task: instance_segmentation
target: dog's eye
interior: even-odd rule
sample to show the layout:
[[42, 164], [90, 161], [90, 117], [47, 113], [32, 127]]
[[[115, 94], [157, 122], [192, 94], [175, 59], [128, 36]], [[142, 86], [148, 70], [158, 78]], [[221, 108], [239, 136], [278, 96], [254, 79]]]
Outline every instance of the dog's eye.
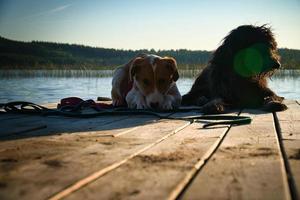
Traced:
[[143, 83], [146, 87], [147, 86], [150, 84], [150, 81], [147, 79], [143, 79]]

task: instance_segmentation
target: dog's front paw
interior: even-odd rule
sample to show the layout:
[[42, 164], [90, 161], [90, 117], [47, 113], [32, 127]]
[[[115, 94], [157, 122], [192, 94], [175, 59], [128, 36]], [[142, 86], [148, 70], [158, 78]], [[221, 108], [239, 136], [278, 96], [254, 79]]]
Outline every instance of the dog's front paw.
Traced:
[[[160, 109], [165, 110], [171, 110], [177, 107], [176, 105], [177, 103], [176, 104], [176, 99], [172, 96], [170, 95], [168, 95], [164, 97], [164, 100], [160, 107]], [[179, 108], [179, 105], [178, 106]]]
[[223, 100], [219, 98], [215, 99], [214, 99], [210, 101], [203, 106], [202, 105], [201, 111], [205, 114], [220, 114], [225, 112], [226, 111], [225, 108], [226, 110], [225, 104]]
[[119, 98], [117, 99], [113, 99], [113, 102], [112, 103], [114, 107], [121, 106], [125, 106], [126, 104], [125, 100], [123, 98]]
[[146, 102], [144, 101], [139, 101], [141, 102], [137, 102], [136, 107], [138, 109], [146, 109], [147, 107]]
[[224, 105], [220, 104], [213, 104], [207, 103], [209, 104], [205, 104], [201, 109], [201, 111], [205, 114], [220, 114], [225, 112], [225, 110]]
[[164, 110], [172, 110], [173, 109], [172, 102], [170, 101], [166, 101], [162, 104], [161, 109]]
[[135, 99], [135, 101], [129, 102], [127, 102], [128, 106], [128, 108], [133, 109], [146, 109], [147, 107], [146, 102], [144, 100], [140, 99]]
[[148, 106], [142, 103], [138, 102], [139, 103], [132, 103], [128, 104], [128, 108], [133, 109], [146, 109], [147, 107]]
[[268, 96], [264, 98], [264, 103], [266, 104], [270, 102], [277, 102], [281, 103], [285, 98], [280, 96], [274, 95], [272, 96]]
[[278, 99], [281, 101], [283, 101], [285, 98], [286, 97], [278, 96]]
[[134, 89], [130, 90], [126, 97], [126, 100], [128, 108], [135, 109], [145, 109], [147, 108], [147, 104], [146, 103], [145, 98], [138, 90]]
[[128, 108], [133, 109], [137, 108], [136, 107], [136, 104], [132, 103], [128, 103], [127, 101], [127, 104]]
[[263, 106], [263, 110], [270, 112], [277, 112], [286, 110], [289, 108], [286, 105], [280, 102], [276, 101], [270, 101], [266, 103]]

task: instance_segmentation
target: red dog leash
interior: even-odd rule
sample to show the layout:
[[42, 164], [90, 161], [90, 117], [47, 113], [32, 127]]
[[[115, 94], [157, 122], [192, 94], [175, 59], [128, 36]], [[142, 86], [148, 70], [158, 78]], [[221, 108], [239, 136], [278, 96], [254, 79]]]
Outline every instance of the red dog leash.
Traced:
[[92, 108], [97, 110], [106, 109], [114, 108], [112, 104], [110, 103], [111, 104], [96, 102], [95, 101], [91, 99], [87, 100], [84, 100], [78, 97], [68, 97], [60, 100], [60, 102], [57, 106], [58, 109], [62, 109], [66, 108], [70, 109], [75, 108], [79, 105], [82, 105], [83, 103], [83, 106]]

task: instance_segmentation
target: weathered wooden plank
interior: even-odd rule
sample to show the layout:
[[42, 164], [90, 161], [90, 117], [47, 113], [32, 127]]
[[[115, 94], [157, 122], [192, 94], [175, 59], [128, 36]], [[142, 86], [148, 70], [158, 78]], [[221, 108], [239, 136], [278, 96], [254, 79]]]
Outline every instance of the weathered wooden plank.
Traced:
[[13, 119], [24, 118], [28, 117], [28, 115], [20, 114], [12, 114], [4, 113], [0, 113], [0, 122], [3, 123], [5, 121]]
[[[65, 133], [69, 133], [84, 132], [88, 130], [92, 131], [93, 130], [98, 130], [101, 126], [128, 118], [128, 116], [114, 116], [100, 117], [87, 119], [60, 117], [56, 116], [52, 117], [32, 116], [28, 116], [27, 118], [16, 119], [3, 123], [0, 129], [0, 137], [3, 135], [8, 135], [12, 132], [16, 133], [19, 129], [21, 131], [25, 128], [34, 126], [38, 126], [41, 124], [47, 125], [47, 129], [28, 133], [20, 135], [18, 135], [18, 139], [20, 137], [26, 138], [27, 137], [43, 136], [61, 134]], [[13, 134], [11, 139], [16, 139]], [[10, 139], [9, 137], [5, 139]]]
[[[34, 127], [41, 127], [41, 124], [44, 124], [47, 128], [47, 130], [37, 131], [26, 134], [18, 135], [18, 137], [25, 137], [44, 136], [54, 134], [60, 134], [66, 132], [80, 132], [88, 130], [98, 130], [100, 125], [117, 121], [130, 118], [132, 116], [101, 116], [93, 118], [85, 119], [87, 118], [73, 118], [61, 116], [47, 116], [31, 115], [9, 114], [2, 114], [9, 116], [9, 120], [3, 118], [2, 125], [0, 128], [0, 137], [12, 135], [12, 139], [16, 138], [13, 134], [22, 133], [27, 133], [23, 130], [30, 130]], [[137, 125], [146, 122], [142, 116], [142, 120], [135, 120]], [[45, 107], [51, 108], [56, 107], [56, 104], [46, 104]], [[125, 122], [116, 124], [124, 127], [126, 120]], [[108, 133], [102, 135], [105, 136], [114, 136]], [[172, 113], [162, 113], [162, 115], [169, 115]], [[128, 126], [135, 125], [129, 123]], [[120, 134], [124, 134], [127, 132], [119, 133]], [[89, 112], [88, 108], [85, 112]], [[90, 110], [93, 112], [95, 110]]]
[[[104, 128], [103, 125], [120, 121], [120, 123], [116, 123], [116, 127], [112, 127], [115, 129], [119, 127], [125, 128], [126, 126], [130, 127], [135, 126], [146, 123], [150, 123], [154, 122], [159, 118], [152, 116], [139, 116], [140, 120], [136, 119], [134, 120], [130, 120], [130, 123], [127, 123], [126, 120], [136, 116], [132, 115], [126, 116], [102, 116], [91, 118], [75, 118], [59, 116], [33, 116], [27, 115], [27, 118], [20, 118], [9, 120], [4, 122], [0, 128], [0, 138], [4, 136], [8, 139], [7, 136], [12, 135], [12, 139], [15, 139], [14, 133], [19, 133], [17, 132], [25, 133], [24, 130], [31, 129], [31, 127], [36, 127], [42, 124], [48, 128], [46, 130], [31, 132], [27, 134], [18, 135], [18, 137], [28, 137], [43, 136], [59, 134], [68, 133], [84, 132], [87, 130], [92, 131], [105, 130], [105, 126]], [[102, 131], [103, 136], [108, 136], [115, 137], [107, 131], [105, 132]], [[170, 113], [164, 113], [161, 115], [170, 115]], [[118, 133], [121, 134], [126, 134], [124, 133]]]
[[122, 165], [128, 163], [131, 159], [136, 157], [140, 154], [149, 149], [160, 143], [169, 137], [185, 128], [186, 127], [190, 125], [190, 122], [189, 122], [185, 124], [184, 125], [177, 128], [168, 134], [152, 143], [145, 147], [135, 152], [126, 158], [107, 167], [103, 169], [101, 169], [86, 177], [78, 181], [69, 187], [68, 187], [62, 191], [61, 191], [50, 198], [52, 200], [56, 200], [60, 199], [65, 198], [71, 194], [91, 183], [95, 181], [99, 178], [105, 175], [109, 172], [115, 169], [116, 169]]
[[22, 127], [13, 127], [11, 128], [7, 131], [0, 133], [0, 137], [2, 138], [3, 137], [9, 137], [13, 135], [13, 136], [17, 136], [23, 134], [34, 131], [47, 128], [47, 125], [43, 124], [39, 124], [41, 125], [35, 124], [37, 125], [29, 125]]
[[283, 168], [277, 141], [276, 132], [274, 127], [272, 114], [258, 113], [252, 110], [253, 124], [231, 128], [223, 142], [217, 151], [202, 169], [182, 196], [183, 199], [289, 199], [290, 195], [285, 177], [286, 175]]
[[277, 117], [279, 121], [279, 133], [282, 137], [282, 141], [284, 149], [288, 163], [286, 163], [287, 167], [288, 175], [290, 186], [291, 192], [295, 199], [299, 198], [300, 186], [300, 105], [295, 101], [285, 101], [289, 109], [283, 112], [276, 113]]
[[[98, 142], [98, 138], [102, 136], [114, 136], [114, 134], [121, 134], [125, 132], [129, 133], [129, 132], [146, 123], [150, 123], [156, 120], [152, 117], [145, 116], [138, 118], [127, 118], [123, 120], [115, 121], [114, 118], [107, 118], [103, 120], [96, 119], [80, 120], [80, 123], [76, 123], [76, 121], [72, 124], [73, 121], [61, 120], [55, 121], [57, 120], [52, 121], [50, 127], [48, 123], [48, 129], [44, 129], [40, 131], [34, 135], [48, 135], [50, 136], [38, 137], [30, 137], [26, 139], [10, 140], [0, 142], [2, 148], [0, 150], [0, 156], [5, 156], [9, 154], [13, 156], [14, 154], [18, 155], [21, 153], [16, 153], [15, 149], [20, 149], [23, 151], [22, 156], [25, 156], [29, 163], [35, 157], [49, 157], [49, 153], [57, 152], [59, 154], [63, 153], [67, 153], [68, 147], [70, 147], [72, 151], [76, 148], [84, 148], [84, 147]], [[61, 151], [59, 147], [65, 147]], [[49, 132], [53, 134], [53, 136], [49, 135]], [[52, 129], [51, 125], [56, 127]], [[41, 153], [38, 155], [34, 152]], [[36, 151], [37, 148], [40, 151]], [[2, 155], [1, 152], [5, 152]], [[23, 159], [22, 163], [25, 161]], [[17, 159], [21, 159], [20, 157]]]
[[[49, 153], [45, 152], [47, 157], [37, 157], [34, 161], [33, 157], [26, 165], [18, 165], [22, 161], [12, 162], [8, 160], [14, 160], [14, 157], [2, 157], [1, 168], [6, 171], [1, 170], [0, 175], [2, 183], [5, 187], [1, 189], [1, 195], [6, 199], [42, 199], [50, 196], [58, 192], [82, 179], [91, 175], [95, 175], [94, 172], [104, 173], [102, 175], [127, 162], [135, 156], [162, 141], [173, 134], [178, 127], [187, 126], [187, 121], [173, 121], [163, 121], [153, 124], [145, 125], [140, 128], [119, 137], [90, 137], [87, 132], [80, 135], [86, 134], [82, 146], [76, 145], [72, 148], [74, 141], [68, 147], [68, 140], [65, 140], [68, 134], [64, 134], [60, 136], [45, 137], [37, 143], [42, 141], [50, 143], [55, 146], [54, 153], [51, 153], [52, 149], [48, 148]], [[110, 124], [111, 128], [107, 125], [106, 129], [113, 132], [115, 124]], [[19, 149], [10, 155], [16, 155], [23, 150]], [[5, 156], [9, 154], [2, 151], [0, 155]], [[63, 153], [63, 148], [67, 148], [67, 152]], [[136, 119], [141, 120], [140, 116]], [[59, 143], [58, 147], [54, 144]], [[34, 179], [31, 177], [39, 177]]]
[[[127, 116], [117, 117], [109, 117], [86, 119], [79, 119], [53, 116], [49, 117], [45, 117], [46, 121], [50, 125], [47, 131], [43, 130], [34, 135], [41, 135], [54, 134], [54, 136], [42, 137], [33, 137], [32, 133], [28, 139], [24, 139], [4, 141], [0, 141], [0, 169], [5, 169], [0, 171], [0, 185], [6, 187], [9, 182], [11, 188], [15, 186], [10, 183], [10, 170], [17, 170], [31, 163], [38, 162], [44, 162], [48, 163], [47, 160], [54, 156], [61, 155], [63, 156], [71, 152], [75, 152], [79, 149], [86, 148], [90, 145], [99, 143], [98, 138], [102, 132], [97, 130], [103, 129], [110, 137], [114, 133], [119, 134], [123, 132], [129, 132], [134, 129], [133, 127], [138, 126], [144, 123], [153, 122], [154, 117], [145, 116], [141, 116], [138, 118], [131, 118]], [[35, 117], [31, 122], [37, 124], [36, 119], [39, 116], [27, 116], [27, 122], [29, 117]], [[103, 144], [105, 144], [109, 147], [112, 143], [103, 141]], [[14, 125], [15, 121], [11, 121], [10, 125]], [[29, 123], [28, 129], [33, 123]], [[55, 164], [55, 162], [50, 162], [49, 164]], [[5, 180], [1, 178], [6, 176]], [[17, 130], [21, 130], [19, 126]], [[16, 179], [18, 177], [12, 177]], [[94, 155], [93, 151], [91, 154]]]
[[[100, 199], [166, 199], [174, 189], [186, 176], [193, 169], [195, 164], [208, 152], [212, 153], [211, 148], [222, 138], [220, 138], [227, 130], [229, 126], [224, 126], [212, 129], [203, 129], [202, 127], [203, 123], [197, 123], [192, 123], [192, 125], [162, 142], [158, 145], [142, 153], [119, 168], [104, 176], [82, 189], [70, 195], [67, 199]], [[179, 115], [185, 115], [184, 113]]]
[[[76, 121], [72, 121], [66, 124], [64, 120], [58, 123], [55, 121], [51, 121], [47, 123], [49, 129], [38, 132], [36, 132], [32, 135], [43, 135], [64, 134], [68, 133], [72, 134], [76, 133], [76, 134], [80, 133], [82, 135], [89, 135], [93, 134], [96, 136], [112, 136], [120, 131], [124, 131], [133, 127], [145, 124], [146, 123], [153, 123], [157, 118], [149, 116], [140, 117], [139, 119], [132, 116], [104, 116], [106, 117], [101, 117], [85, 119], [76, 119]], [[111, 132], [111, 130], [119, 130], [116, 132]]]
[[[71, 151], [75, 148], [83, 148], [87, 146], [98, 142], [98, 137], [105, 136], [114, 136], [114, 134], [121, 134], [125, 132], [129, 132], [146, 123], [151, 123], [156, 120], [152, 117], [145, 116], [138, 118], [126, 118], [122, 120], [115, 120], [117, 117], [109, 117], [102, 119], [95, 118], [91, 119], [81, 119], [78, 121], [72, 121], [75, 120], [70, 118], [64, 119], [47, 119], [48, 125], [48, 129], [44, 129], [40, 131], [36, 131], [35, 135], [42, 135], [45, 137], [32, 137], [32, 135], [26, 139], [10, 140], [5, 140], [0, 142], [1, 146], [0, 152], [0, 156], [5, 156], [9, 155], [13, 156], [17, 156], [21, 153], [16, 153], [17, 148], [18, 149], [22, 150], [22, 156], [25, 156], [27, 161], [29, 162], [36, 157], [49, 157], [48, 153], [58, 152], [58, 154], [67, 153], [68, 147], [71, 147]], [[65, 147], [62, 150], [58, 147]], [[20, 156], [16, 159], [22, 159]], [[41, 153], [38, 155], [34, 152]], [[35, 150], [39, 148], [39, 152]], [[23, 159], [21, 163], [25, 163]], [[53, 134], [53, 137], [49, 134]]]
[[0, 138], [20, 133], [25, 133], [26, 131], [24, 130], [30, 130], [34, 128], [32, 127], [41, 127], [42, 125], [45, 127], [47, 126], [45, 122], [44, 121], [44, 117], [38, 116], [33, 116], [27, 115], [27, 117], [22, 117], [12, 118], [8, 120], [3, 120], [1, 121], [0, 132]]

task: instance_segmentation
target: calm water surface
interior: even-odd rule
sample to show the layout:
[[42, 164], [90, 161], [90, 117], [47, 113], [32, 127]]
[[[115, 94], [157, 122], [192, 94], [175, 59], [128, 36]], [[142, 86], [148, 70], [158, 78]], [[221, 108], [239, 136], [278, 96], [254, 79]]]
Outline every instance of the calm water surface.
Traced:
[[[61, 71], [57, 72], [33, 71], [24, 73], [19, 71], [8, 72], [0, 71], [0, 103], [3, 103], [11, 101], [28, 101], [36, 103], [42, 103], [57, 102], [61, 99], [67, 97], [76, 96], [85, 99], [95, 99], [99, 96], [110, 97], [111, 84], [112, 76], [111, 78], [112, 71], [97, 71], [85, 72], [69, 71], [63, 72]], [[281, 96], [283, 96], [288, 99], [300, 99], [300, 71], [285, 70], [278, 72], [269, 81], [269, 86], [277, 93]], [[183, 73], [186, 76], [180, 78], [177, 83], [179, 89], [182, 94], [184, 94], [189, 91], [193, 83], [195, 74], [194, 75]]]

